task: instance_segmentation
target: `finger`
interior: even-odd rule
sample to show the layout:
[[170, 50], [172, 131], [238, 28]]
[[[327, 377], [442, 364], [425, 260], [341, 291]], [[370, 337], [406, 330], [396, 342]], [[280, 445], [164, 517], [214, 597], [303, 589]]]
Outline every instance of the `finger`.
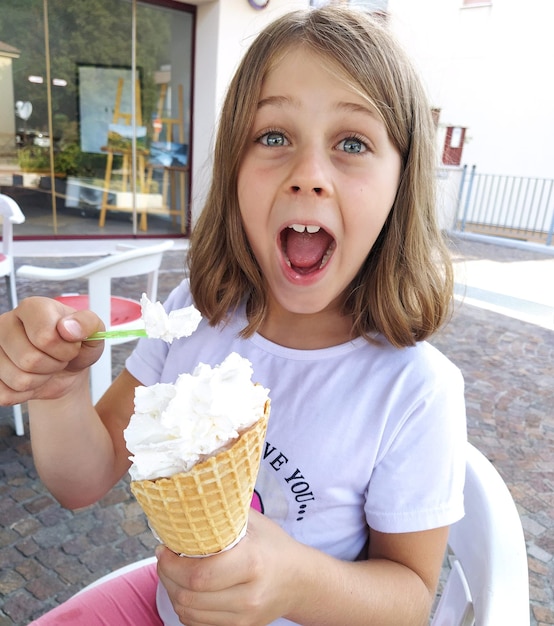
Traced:
[[[179, 557], [164, 547], [163, 554], [158, 556], [158, 573], [160, 580], [166, 589], [177, 613], [183, 617], [183, 621], [187, 626], [191, 623], [235, 624], [237, 615], [252, 611], [251, 615], [259, 609], [256, 594], [251, 592], [251, 587], [245, 582], [236, 583], [232, 567], [228, 568], [227, 559], [220, 559], [225, 553], [204, 558], [195, 558]], [[228, 619], [232, 615], [236, 617]]]
[[[68, 342], [84, 341], [88, 337], [96, 332], [105, 330], [104, 324], [94, 312], [86, 310], [75, 311], [65, 317], [61, 318], [58, 324], [57, 329], [61, 337]], [[99, 343], [98, 341], [89, 343]]]
[[67, 377], [62, 375], [45, 375], [41, 377], [33, 376], [28, 385], [23, 387], [23, 390], [16, 390], [8, 386], [4, 381], [0, 381], [0, 406], [11, 406], [35, 399], [51, 399], [60, 397], [64, 392], [67, 387], [66, 383]]
[[[85, 338], [98, 330], [104, 330], [104, 324], [96, 314], [89, 310], [77, 311], [54, 300], [42, 298], [29, 298], [25, 304], [18, 316], [23, 325], [23, 329], [31, 345], [44, 355], [52, 358], [60, 363], [60, 369], [66, 368], [70, 371], [76, 371], [89, 366], [99, 358], [104, 348], [104, 342], [83, 342]], [[36, 353], [29, 351], [29, 358], [37, 357]], [[28, 371], [37, 371], [29, 367], [24, 369]], [[45, 367], [53, 363], [45, 361]], [[38, 318], [40, 323], [35, 323]]]
[[162, 575], [174, 581], [179, 585], [193, 591], [204, 592], [220, 592], [248, 581], [250, 577], [249, 569], [247, 564], [238, 552], [241, 542], [231, 549], [212, 556], [201, 558], [180, 557], [167, 548], [157, 550], [158, 562], [158, 569]]
[[[77, 342], [81, 339], [70, 335], [63, 337], [59, 332], [57, 326], [62, 319], [76, 312], [72, 309], [55, 300], [42, 297], [32, 297], [24, 300], [2, 324], [2, 333], [5, 338], [5, 350], [16, 363], [18, 362], [13, 350], [14, 345], [21, 354], [26, 355], [25, 347], [32, 348], [58, 361], [66, 362], [73, 358], [80, 347]], [[30, 358], [34, 356], [31, 351]]]
[[0, 406], [10, 406], [24, 402], [40, 395], [40, 390], [52, 379], [51, 375], [30, 375], [23, 373], [18, 369], [4, 366], [2, 373], [2, 380], [0, 380]]
[[69, 341], [78, 342], [79, 347], [79, 351], [76, 356], [67, 363], [67, 371], [78, 371], [90, 366], [99, 359], [104, 349], [104, 341], [86, 341], [86, 338], [96, 332], [105, 330], [105, 327], [98, 316], [90, 311], [81, 311], [61, 320], [57, 327], [61, 337]]
[[[2, 319], [0, 343], [1, 347], [2, 379], [16, 389], [8, 377], [19, 372], [23, 372], [39, 374], [48, 373], [64, 368], [70, 355], [75, 356], [75, 348], [71, 348], [64, 359], [62, 354], [49, 354], [47, 350], [48, 342], [43, 339], [35, 339], [34, 341], [42, 345], [37, 345], [29, 337], [22, 321], [15, 314]], [[58, 343], [61, 340], [58, 335]]]
[[67, 386], [68, 376], [74, 377], [76, 372], [86, 368], [98, 359], [103, 349], [103, 343], [82, 345], [81, 339], [99, 328], [103, 328], [103, 324], [95, 314], [89, 311], [80, 313], [54, 300], [38, 297], [24, 299], [17, 308], [1, 316], [0, 323], [0, 400], [3, 405], [15, 404], [38, 397], [54, 397]]
[[165, 588], [172, 603], [174, 609], [181, 619], [182, 623], [188, 626], [214, 624], [236, 624], [238, 621], [236, 616], [248, 609], [247, 605], [240, 601], [240, 597], [235, 597], [235, 593], [231, 590], [212, 592], [205, 592], [195, 591], [181, 586], [163, 576], [159, 575], [161, 581]]
[[[57, 397], [59, 391], [64, 388], [68, 375], [62, 373], [64, 364], [41, 353], [33, 348], [27, 348], [38, 357], [34, 360], [28, 357], [22, 360], [29, 366], [32, 361], [36, 364], [31, 366], [31, 371], [22, 370], [21, 363], [15, 364], [9, 357], [0, 345], [0, 405], [5, 406], [21, 403], [36, 398]], [[70, 375], [74, 377], [75, 373]]]
[[178, 606], [173, 608], [179, 617], [181, 623], [187, 626], [229, 626], [237, 623], [237, 614], [230, 612], [219, 612], [180, 608]]

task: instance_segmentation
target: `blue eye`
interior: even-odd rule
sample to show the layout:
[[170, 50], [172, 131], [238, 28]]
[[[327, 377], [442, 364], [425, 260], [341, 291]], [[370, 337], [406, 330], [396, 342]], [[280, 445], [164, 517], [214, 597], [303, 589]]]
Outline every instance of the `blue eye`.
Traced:
[[357, 154], [365, 151], [367, 148], [363, 141], [354, 137], [350, 137], [343, 140], [339, 143], [339, 148], [345, 152], [351, 154]]
[[258, 140], [261, 143], [269, 147], [279, 147], [287, 145], [287, 141], [283, 133], [274, 131], [263, 134]]

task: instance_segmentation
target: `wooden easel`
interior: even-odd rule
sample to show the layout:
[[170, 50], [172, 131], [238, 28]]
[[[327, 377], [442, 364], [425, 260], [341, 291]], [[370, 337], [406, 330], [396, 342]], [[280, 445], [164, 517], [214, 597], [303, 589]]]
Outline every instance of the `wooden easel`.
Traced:
[[[120, 211], [133, 211], [133, 207], [122, 207], [109, 205], [108, 201], [113, 169], [113, 154], [122, 155], [122, 175], [121, 190], [126, 191], [129, 185], [132, 168], [132, 149], [121, 149], [113, 148], [108, 145], [101, 148], [107, 155], [107, 159], [99, 223], [99, 227], [104, 227], [107, 209], [112, 209]], [[132, 122], [132, 113], [121, 112], [121, 102], [124, 82], [123, 78], [119, 78], [116, 93], [114, 112], [112, 119], [113, 124], [123, 123], [130, 126]], [[147, 188], [145, 177], [145, 157], [149, 152], [144, 149], [137, 149], [137, 162], [139, 191], [144, 194]], [[136, 126], [142, 126], [142, 114], [140, 84], [137, 78], [135, 89]], [[147, 231], [147, 214], [145, 208], [141, 214], [140, 229]]]
[[[162, 126], [166, 126], [166, 139], [169, 141], [173, 141], [174, 127], [178, 128], [178, 140], [180, 143], [184, 143], [184, 108], [183, 85], [178, 85], [178, 118], [169, 118], [163, 116], [167, 96], [168, 84], [163, 82], [160, 87], [160, 92], [157, 107], [157, 119], [161, 122]], [[153, 140], [158, 142], [161, 131], [157, 133], [154, 133]]]
[[[186, 190], [187, 176], [190, 170], [189, 165], [183, 166], [164, 166], [150, 163], [147, 169], [147, 189], [151, 183], [154, 169], [163, 168], [162, 179], [162, 202], [168, 213], [173, 216], [180, 215], [181, 234], [186, 232]], [[153, 140], [157, 142], [165, 129], [165, 141], [174, 142], [175, 129], [177, 132], [177, 142], [181, 144], [185, 143], [184, 122], [184, 105], [183, 86], [178, 84], [178, 117], [164, 117], [165, 104], [168, 90], [168, 83], [161, 83], [158, 101], [156, 120], [159, 125], [158, 129], [154, 129]], [[179, 186], [179, 209], [171, 209], [168, 201], [177, 197], [177, 182]]]

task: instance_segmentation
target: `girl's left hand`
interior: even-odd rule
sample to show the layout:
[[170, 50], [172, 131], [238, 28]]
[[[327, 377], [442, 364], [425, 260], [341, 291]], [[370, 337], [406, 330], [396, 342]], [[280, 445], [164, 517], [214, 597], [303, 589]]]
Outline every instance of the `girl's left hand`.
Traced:
[[291, 568], [287, 566], [295, 551], [302, 548], [275, 523], [251, 508], [246, 536], [235, 547], [219, 554], [204, 558], [194, 558], [180, 557], [162, 546], [156, 550], [159, 577], [167, 592], [180, 621], [187, 626], [258, 626], [265, 625], [286, 614], [295, 592]]

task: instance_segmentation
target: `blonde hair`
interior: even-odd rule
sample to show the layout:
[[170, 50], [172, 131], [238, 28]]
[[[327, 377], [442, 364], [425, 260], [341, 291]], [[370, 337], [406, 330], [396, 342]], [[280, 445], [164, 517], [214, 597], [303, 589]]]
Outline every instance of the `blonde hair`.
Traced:
[[224, 321], [243, 301], [247, 300], [248, 324], [242, 334], [247, 337], [258, 329], [267, 312], [266, 284], [243, 229], [237, 195], [237, 178], [252, 126], [264, 78], [285, 54], [294, 47], [306, 46], [339, 69], [349, 82], [375, 106], [387, 129], [390, 139], [402, 157], [402, 172], [395, 201], [385, 224], [368, 256], [345, 294], [343, 313], [353, 318], [352, 334], [370, 340], [376, 331], [381, 333], [396, 347], [408, 346], [431, 335], [445, 321], [452, 295], [452, 271], [449, 254], [436, 223], [434, 128], [430, 107], [420, 82], [405, 54], [384, 26], [360, 11], [337, 6], [295, 11], [276, 20], [258, 35], [244, 57], [229, 87], [222, 110], [215, 149], [213, 175], [206, 203], [191, 237], [189, 260], [192, 294], [197, 306], [213, 326]]

